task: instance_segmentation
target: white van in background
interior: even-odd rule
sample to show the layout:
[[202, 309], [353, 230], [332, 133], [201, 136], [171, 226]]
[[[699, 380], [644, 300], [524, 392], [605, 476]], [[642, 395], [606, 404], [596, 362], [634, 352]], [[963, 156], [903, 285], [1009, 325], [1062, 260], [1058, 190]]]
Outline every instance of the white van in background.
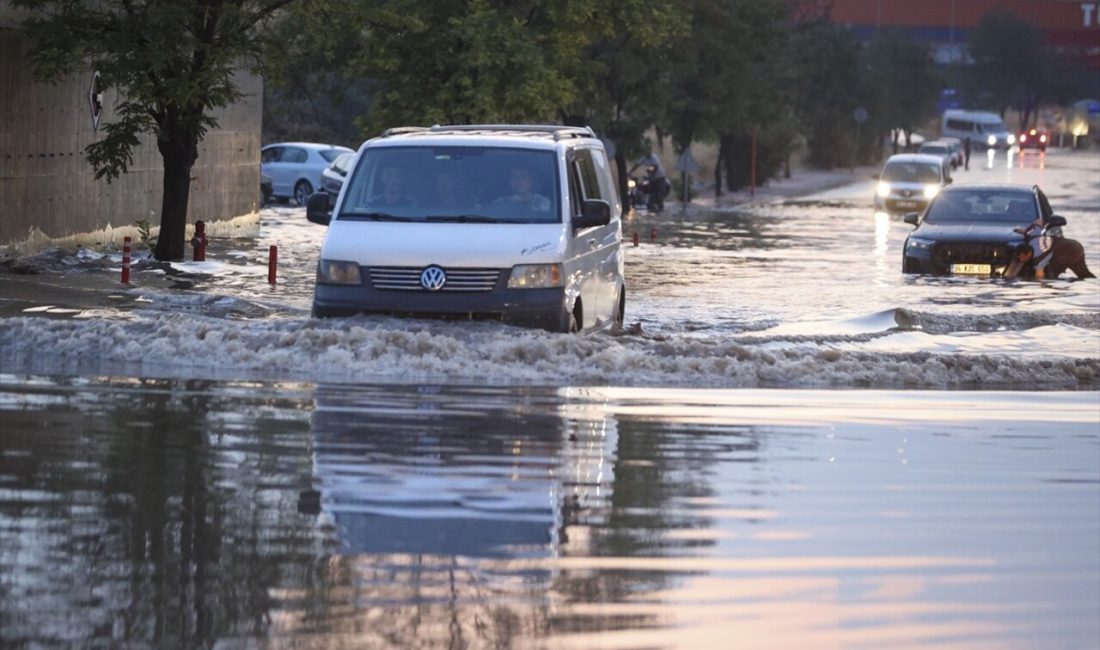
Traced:
[[1015, 136], [1008, 131], [999, 115], [993, 112], [962, 110], [951, 109], [944, 112], [941, 127], [941, 137], [952, 137], [964, 141], [969, 137], [973, 148], [980, 149], [990, 147], [1002, 149], [1007, 149], [1015, 144]]

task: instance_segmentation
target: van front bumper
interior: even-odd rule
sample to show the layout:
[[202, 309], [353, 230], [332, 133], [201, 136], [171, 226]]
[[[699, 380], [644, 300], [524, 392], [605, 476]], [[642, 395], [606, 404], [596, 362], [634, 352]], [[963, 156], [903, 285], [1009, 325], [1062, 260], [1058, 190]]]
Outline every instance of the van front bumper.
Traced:
[[380, 290], [364, 285], [331, 285], [318, 283], [315, 289], [312, 312], [315, 317], [335, 317], [359, 314], [384, 314], [422, 318], [496, 320], [519, 326], [545, 329], [553, 331], [567, 331], [569, 326], [569, 311], [563, 288], [531, 289], [512, 289], [496, 287], [489, 291], [471, 292], [457, 292], [414, 290]]

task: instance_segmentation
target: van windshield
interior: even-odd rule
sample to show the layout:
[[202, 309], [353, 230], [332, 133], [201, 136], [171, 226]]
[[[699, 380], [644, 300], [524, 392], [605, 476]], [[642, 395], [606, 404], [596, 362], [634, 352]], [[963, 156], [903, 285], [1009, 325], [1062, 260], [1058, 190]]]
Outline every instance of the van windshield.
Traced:
[[887, 163], [881, 175], [881, 180], [893, 182], [925, 183], [932, 184], [940, 182], [940, 166], [935, 164], [911, 162], [900, 162], [896, 161]]
[[994, 134], [1006, 132], [1007, 130], [1003, 122], [999, 121], [994, 122], [983, 122], [978, 124], [982, 132], [988, 134]]
[[556, 157], [552, 151], [480, 146], [407, 146], [365, 148], [344, 193], [343, 204], [335, 219], [472, 223], [561, 223]]

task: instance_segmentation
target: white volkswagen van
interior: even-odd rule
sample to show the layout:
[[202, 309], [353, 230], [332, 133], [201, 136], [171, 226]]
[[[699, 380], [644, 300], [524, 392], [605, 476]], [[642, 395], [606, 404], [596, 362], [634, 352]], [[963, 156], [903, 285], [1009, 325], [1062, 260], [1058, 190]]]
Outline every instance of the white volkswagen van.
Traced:
[[950, 109], [945, 111], [942, 118], [941, 137], [952, 137], [964, 141], [969, 138], [974, 149], [994, 148], [1006, 149], [1015, 144], [1015, 137], [1009, 132], [999, 115], [992, 112]]
[[622, 324], [626, 299], [621, 224], [622, 207], [603, 146], [591, 129], [550, 125], [464, 125], [394, 128], [362, 145], [331, 212], [324, 194], [309, 199], [306, 218], [329, 227], [320, 253], [312, 311], [318, 317], [379, 313], [427, 317], [491, 319], [568, 333]]

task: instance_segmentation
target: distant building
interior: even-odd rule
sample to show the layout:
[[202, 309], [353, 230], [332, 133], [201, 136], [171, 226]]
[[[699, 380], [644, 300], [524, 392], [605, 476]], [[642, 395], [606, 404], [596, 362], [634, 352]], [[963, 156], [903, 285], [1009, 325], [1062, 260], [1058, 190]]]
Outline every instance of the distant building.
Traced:
[[987, 12], [1000, 5], [1035, 27], [1046, 45], [1057, 50], [1072, 60], [1077, 60], [1094, 69], [1100, 70], [1100, 0], [832, 0], [830, 17], [835, 24], [847, 26], [861, 40], [870, 40], [884, 29], [902, 29], [916, 41], [929, 43], [937, 63], [965, 62], [968, 36]]

